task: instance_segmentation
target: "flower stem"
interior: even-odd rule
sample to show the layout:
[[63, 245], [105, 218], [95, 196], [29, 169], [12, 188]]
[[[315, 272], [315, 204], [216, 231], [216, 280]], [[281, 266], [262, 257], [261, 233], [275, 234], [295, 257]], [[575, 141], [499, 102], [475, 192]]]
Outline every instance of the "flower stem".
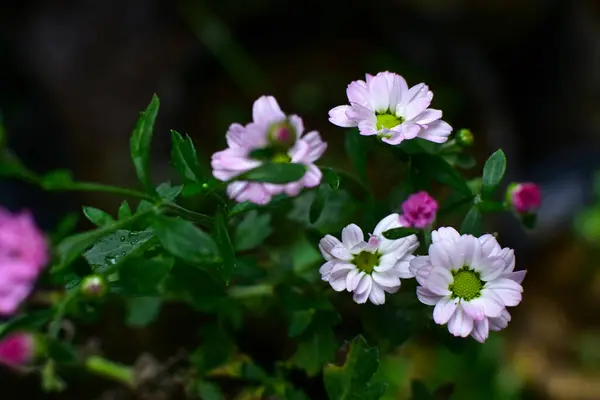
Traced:
[[129, 387], [135, 387], [133, 368], [119, 364], [98, 356], [90, 356], [85, 361], [85, 368], [90, 372], [99, 376], [101, 376], [111, 380], [119, 382]]
[[173, 211], [178, 214], [193, 222], [209, 227], [212, 225], [212, 218], [207, 215], [195, 212], [181, 206], [173, 202], [168, 201], [161, 205], [168, 210]]
[[102, 192], [126, 196], [135, 197], [153, 202], [157, 199], [152, 196], [135, 190], [108, 185], [88, 182], [72, 182], [74, 183], [55, 188], [48, 188], [52, 191], [74, 191], [97, 192]]
[[233, 287], [229, 290], [229, 294], [232, 298], [239, 299], [244, 299], [254, 297], [268, 296], [273, 294], [273, 286], [268, 284], [258, 284], [260, 285], [244, 286], [239, 286]]

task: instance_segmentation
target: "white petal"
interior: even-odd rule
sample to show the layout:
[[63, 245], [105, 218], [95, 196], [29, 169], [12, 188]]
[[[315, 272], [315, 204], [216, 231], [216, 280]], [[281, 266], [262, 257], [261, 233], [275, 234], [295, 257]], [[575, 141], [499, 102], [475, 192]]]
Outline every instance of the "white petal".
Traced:
[[416, 257], [410, 261], [410, 268], [409, 266], [410, 271], [413, 275], [417, 275], [417, 270], [423, 267], [431, 267], [430, 258], [427, 256], [418, 256]]
[[327, 281], [329, 280], [331, 273], [331, 271], [334, 265], [334, 262], [330, 261], [328, 261], [320, 267], [319, 272], [321, 275], [322, 280]]
[[283, 113], [274, 97], [270, 96], [262, 96], [254, 102], [253, 107], [253, 118], [254, 122], [264, 123], [268, 124], [285, 119], [285, 114]]
[[344, 277], [344, 279], [349, 272], [357, 268], [356, 267], [356, 266], [352, 264], [338, 261], [339, 262], [334, 262], [335, 264], [331, 270], [330, 280], [332, 280], [336, 279], [340, 277]]
[[437, 120], [427, 125], [427, 127], [419, 132], [419, 137], [426, 140], [436, 143], [444, 143], [448, 140], [448, 136], [452, 133], [452, 128], [449, 124], [441, 120]]
[[316, 131], [309, 131], [301, 140], [308, 143], [309, 147], [309, 150], [302, 162], [307, 163], [313, 163], [319, 159], [323, 154], [327, 148], [327, 143], [323, 142], [318, 132]]
[[362, 278], [357, 288], [354, 292], [353, 298], [356, 303], [361, 304], [365, 303], [369, 297], [372, 287], [372, 280], [370, 275], [365, 274]]
[[437, 304], [442, 298], [442, 296], [437, 295], [433, 293], [427, 289], [421, 286], [419, 286], [416, 291], [418, 299], [424, 304], [432, 306]]
[[370, 101], [373, 111], [378, 112], [385, 112], [389, 107], [389, 101], [390, 97], [389, 92], [389, 87], [387, 81], [385, 77], [381, 75], [377, 75], [372, 78], [368, 84], [368, 87], [370, 95]]
[[483, 288], [481, 292], [481, 296], [477, 298], [470, 301], [473, 305], [482, 306], [485, 316], [494, 318], [500, 316], [502, 312], [505, 308], [502, 298], [501, 298], [491, 290]]
[[344, 291], [346, 288], [346, 281], [345, 277], [340, 277], [334, 280], [330, 280], [329, 282], [334, 291], [339, 292]]
[[331, 235], [327, 235], [321, 239], [318, 245], [322, 255], [326, 260], [331, 260], [332, 258], [330, 251], [336, 246], [341, 245], [341, 243], [338, 239]]
[[354, 127], [358, 124], [356, 120], [350, 119], [347, 115], [347, 111], [351, 109], [352, 106], [342, 105], [334, 108], [329, 111], [329, 121], [335, 125], [342, 127]]
[[513, 250], [509, 248], [503, 248], [500, 252], [500, 256], [504, 261], [506, 266], [505, 267], [504, 273], [509, 273], [514, 271], [515, 265], [515, 259], [514, 250]]
[[400, 279], [392, 274], [384, 272], [378, 272], [374, 271], [371, 276], [374, 281], [380, 285], [384, 287], [388, 287], [390, 288], [400, 286]]
[[423, 286], [427, 285], [427, 280], [433, 269], [433, 266], [425, 266], [416, 270], [415, 277], [418, 283]]
[[501, 317], [493, 318], [489, 318], [489, 323], [490, 327], [489, 329], [493, 331], [499, 331], [507, 327], [507, 326], [511, 319], [511, 316], [509, 312], [508, 312], [505, 308], [500, 316]]
[[460, 254], [463, 258], [461, 264], [464, 265], [475, 267], [482, 257], [481, 250], [481, 246], [477, 238], [473, 236], [469, 235], [462, 235], [459, 240], [457, 244], [457, 249]]
[[370, 97], [366, 82], [361, 80], [357, 80], [350, 83], [347, 88], [346, 92], [349, 102], [350, 103], [354, 103], [362, 105], [364, 107], [370, 107]]
[[433, 312], [433, 318], [436, 323], [440, 325], [446, 324], [454, 314], [457, 309], [458, 305], [458, 300], [452, 298], [448, 296], [446, 296], [439, 301], [436, 305]]
[[371, 119], [371, 116], [369, 119], [361, 120], [358, 125], [359, 133], [364, 136], [368, 136], [375, 135], [379, 132], [376, 127], [376, 120], [374, 114]]
[[404, 107], [404, 116], [406, 120], [417, 122], [413, 119], [419, 115], [424, 112], [431, 103], [431, 99], [425, 97], [421, 97], [412, 101]]
[[347, 226], [342, 230], [342, 242], [347, 249], [350, 249], [356, 245], [364, 240], [364, 235], [360, 227], [355, 224], [351, 224]]
[[369, 295], [369, 299], [373, 304], [378, 305], [383, 305], [385, 302], [385, 293], [382, 287], [373, 282], [372, 287]]
[[415, 117], [411, 120], [414, 122], [423, 125], [429, 124], [430, 123], [441, 118], [442, 116], [442, 111], [434, 109], [426, 109], [420, 113]]
[[461, 300], [460, 305], [465, 313], [469, 316], [476, 321], [478, 321], [484, 318], [484, 312], [482, 304], [474, 303], [469, 301]]
[[427, 278], [426, 283], [424, 286], [434, 293], [444, 296], [450, 295], [451, 293], [448, 289], [449, 285], [453, 282], [453, 278], [451, 274], [447, 269], [438, 267], [434, 267]]
[[502, 277], [513, 280], [517, 283], [521, 284], [526, 275], [527, 271], [525, 270], [520, 270], [522, 271], [517, 271], [502, 275]]
[[459, 306], [448, 323], [449, 332], [455, 336], [466, 337], [470, 334], [473, 328], [473, 319], [464, 313], [464, 312]]
[[460, 268], [464, 265], [460, 248], [455, 244], [448, 241], [440, 241], [432, 244], [429, 248], [429, 255], [431, 263], [434, 267], [444, 268], [448, 270], [456, 270]]
[[488, 318], [484, 317], [482, 320], [474, 322], [473, 330], [470, 335], [476, 340], [481, 343], [485, 342], [489, 335], [489, 323]]
[[380, 221], [376, 226], [372, 234], [378, 236], [382, 236], [383, 232], [395, 228], [402, 227], [399, 214], [394, 213], [387, 216]]
[[355, 268], [348, 273], [346, 277], [346, 284], [347, 290], [351, 292], [355, 290], [357, 287], [362, 277], [365, 273], [366, 272], [361, 271], [356, 268]]
[[332, 256], [340, 260], [349, 261], [353, 260], [353, 256], [350, 252], [349, 249], [342, 245], [339, 245], [332, 248], [331, 252], [330, 252]]
[[492, 291], [500, 297], [505, 306], [516, 306], [521, 302], [523, 289], [521, 285], [513, 280], [506, 278], [500, 278], [485, 284], [484, 288]]
[[482, 253], [484, 257], [493, 256], [497, 256], [502, 250], [496, 239], [492, 234], [486, 234], [478, 238], [480, 242], [482, 249]]
[[457, 242], [460, 237], [460, 235], [454, 228], [450, 227], [441, 227], [436, 230], [432, 231], [432, 241], [433, 243], [437, 242], [441, 240], [449, 240], [453, 242]]
[[410, 272], [410, 259], [412, 259], [412, 255], [411, 257], [407, 257], [407, 259], [405, 260], [401, 260], [397, 262], [394, 268], [394, 270], [399, 278], [404, 279], [408, 279], [413, 278], [416, 276]]
[[481, 259], [475, 264], [471, 265], [474, 270], [480, 273], [480, 278], [484, 281], [491, 281], [497, 278], [504, 272], [505, 264], [504, 260], [499, 257], [490, 257]]
[[306, 173], [300, 182], [296, 182], [288, 185], [294, 185], [298, 187], [298, 192], [302, 190], [304, 187], [308, 188], [312, 188], [318, 186], [322, 179], [322, 173], [320, 169], [313, 164], [310, 164], [307, 169]]

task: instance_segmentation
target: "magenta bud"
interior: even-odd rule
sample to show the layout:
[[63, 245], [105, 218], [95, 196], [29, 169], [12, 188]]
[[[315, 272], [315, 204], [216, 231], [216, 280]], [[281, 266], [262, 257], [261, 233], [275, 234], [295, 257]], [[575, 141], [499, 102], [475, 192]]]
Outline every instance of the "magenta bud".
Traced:
[[425, 191], [421, 191], [410, 195], [406, 201], [402, 205], [402, 209], [401, 222], [404, 227], [413, 227], [419, 229], [423, 229], [431, 225], [435, 219], [438, 208], [438, 202]]
[[33, 334], [26, 332], [17, 332], [12, 333], [0, 340], [0, 364], [1, 364], [11, 367], [20, 367], [25, 366], [35, 359], [37, 348], [37, 340]]
[[541, 191], [538, 185], [534, 183], [513, 183], [507, 188], [506, 197], [507, 201], [516, 212], [521, 215], [528, 214], [532, 214], [536, 213], [541, 205], [542, 200], [541, 195]]
[[285, 121], [276, 123], [271, 126], [269, 130], [269, 140], [272, 145], [278, 148], [289, 148], [293, 146], [296, 140], [297, 136], [296, 132], [294, 128], [289, 122], [290, 121], [285, 120]]

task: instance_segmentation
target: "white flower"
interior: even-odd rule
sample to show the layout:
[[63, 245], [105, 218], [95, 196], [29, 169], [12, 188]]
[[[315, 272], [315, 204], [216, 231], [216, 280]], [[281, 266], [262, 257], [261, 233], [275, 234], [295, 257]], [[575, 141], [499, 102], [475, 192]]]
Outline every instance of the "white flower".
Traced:
[[340, 127], [358, 127], [361, 135], [377, 135], [386, 143], [396, 145], [403, 141], [417, 137], [437, 143], [445, 143], [452, 130], [451, 126], [442, 120], [442, 111], [435, 109], [428, 108], [433, 98], [433, 94], [424, 82], [414, 86], [409, 89], [406, 82], [402, 76], [389, 72], [381, 72], [374, 76], [367, 74], [366, 81], [359, 80], [351, 82], [347, 89], [347, 95], [350, 105], [337, 106], [329, 111], [330, 122]]
[[385, 293], [395, 293], [400, 287], [401, 283], [400, 279], [405, 279], [415, 277], [409, 270], [410, 261], [415, 257], [411, 253], [417, 249], [419, 244], [416, 236], [412, 235], [396, 240], [388, 240], [382, 236], [383, 231], [402, 226], [399, 214], [391, 214], [378, 223], [368, 241], [365, 243], [363, 231], [356, 224], [350, 224], [342, 230], [342, 242], [330, 235], [325, 236], [320, 242], [319, 247], [326, 262], [320, 269], [322, 279], [330, 284], [334, 290], [340, 292], [344, 290], [354, 293], [353, 298], [356, 303], [362, 304], [369, 300], [374, 304], [380, 305], [385, 303]]
[[487, 338], [490, 330], [497, 331], [505, 328], [511, 318], [506, 308], [518, 305], [521, 301], [523, 289], [521, 283], [527, 271], [514, 271], [515, 263], [514, 250], [507, 248], [501, 248], [494, 236], [487, 234], [479, 238], [469, 235], [461, 235], [453, 228], [445, 227], [432, 232], [432, 242], [428, 256], [417, 257], [411, 261], [410, 269], [421, 286], [417, 287], [417, 294], [420, 301], [425, 304], [435, 306], [433, 314], [434, 321], [439, 325], [448, 324], [449, 332], [456, 336], [466, 337], [470, 335], [480, 342], [484, 342]]

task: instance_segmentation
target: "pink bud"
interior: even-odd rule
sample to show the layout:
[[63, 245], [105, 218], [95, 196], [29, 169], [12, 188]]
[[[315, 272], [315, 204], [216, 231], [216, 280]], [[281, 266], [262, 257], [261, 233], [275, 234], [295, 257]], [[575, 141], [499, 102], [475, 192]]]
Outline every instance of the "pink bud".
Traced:
[[519, 183], [517, 184], [511, 184], [507, 191], [507, 200], [518, 214], [532, 214], [536, 212], [541, 205], [541, 192], [539, 186], [534, 183]]
[[405, 226], [423, 229], [431, 225], [435, 219], [438, 208], [438, 204], [436, 200], [430, 196], [427, 192], [423, 191], [410, 195], [402, 205], [402, 212], [401, 221]]
[[291, 147], [295, 143], [296, 137], [296, 133], [293, 126], [286, 120], [286, 121], [276, 123], [270, 128], [269, 133], [269, 139], [272, 145], [278, 148], [287, 148]]
[[26, 365], [33, 360], [35, 352], [35, 339], [32, 334], [24, 332], [17, 332], [7, 336], [0, 341], [0, 363], [10, 367], [17, 367]]

